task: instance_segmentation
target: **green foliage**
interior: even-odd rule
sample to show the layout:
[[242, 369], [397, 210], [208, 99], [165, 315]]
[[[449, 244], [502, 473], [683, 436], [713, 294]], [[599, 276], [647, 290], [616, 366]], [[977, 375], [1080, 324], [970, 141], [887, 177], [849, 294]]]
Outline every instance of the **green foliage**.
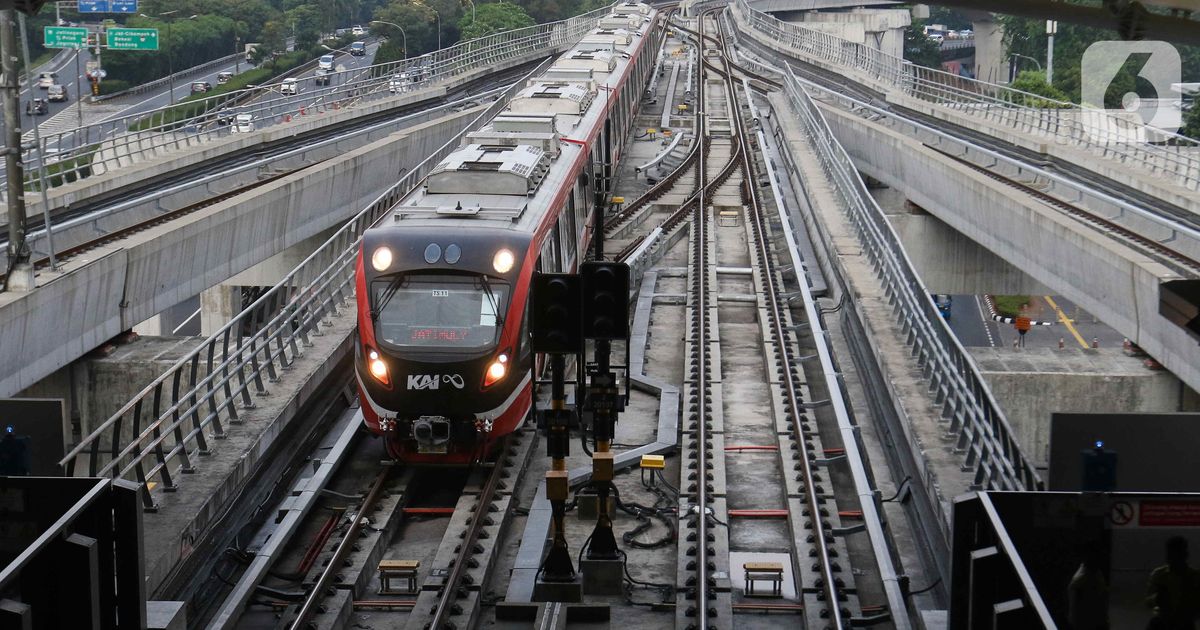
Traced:
[[[1060, 22], [1055, 38], [1053, 83], [1070, 101], [1078, 103], [1081, 98], [1081, 61], [1084, 53], [1090, 45], [1102, 41], [1121, 40], [1116, 31]], [[1005, 31], [1005, 44], [1009, 54], [1020, 54], [1045, 62], [1048, 44], [1044, 20], [1004, 15], [999, 17]], [[1116, 76], [1105, 96], [1104, 107], [1118, 107], [1121, 95], [1130, 92], [1147, 92], [1144, 80], [1141, 87], [1135, 77], [1138, 70], [1135, 59], [1131, 59]], [[1200, 46], [1176, 45], [1183, 63], [1183, 81], [1200, 81]], [[1154, 97], [1153, 93], [1142, 93], [1144, 97]], [[1033, 64], [1026, 60], [1018, 60], [1024, 64]]]
[[934, 68], [941, 68], [941, 58], [940, 45], [925, 35], [923, 29], [925, 22], [920, 20], [914, 20], [905, 32], [904, 58], [918, 65]]
[[127, 81], [116, 79], [106, 79], [100, 82], [100, 95], [114, 94], [129, 89], [135, 85]]
[[1191, 109], [1185, 115], [1185, 124], [1180, 133], [1193, 139], [1200, 140], [1200, 101], [1193, 104]]
[[458, 21], [463, 40], [475, 39], [503, 31], [532, 26], [536, 23], [520, 6], [509, 3], [480, 4], [477, 8], [474, 22], [469, 11]]
[[1022, 306], [1027, 306], [1030, 301], [1030, 296], [1026, 295], [997, 295], [992, 296], [997, 313], [1003, 316], [1011, 317], [1015, 317], [1021, 314]]
[[191, 95], [183, 99], [175, 106], [153, 117], [142, 119], [129, 127], [130, 131], [138, 131], [161, 126], [169, 126], [178, 121], [183, 121], [204, 113], [212, 105], [203, 101], [215, 96], [243, 89], [252, 84], [256, 85], [268, 82], [276, 76], [312, 60], [311, 51], [296, 51], [275, 58], [273, 67], [269, 65], [244, 72], [236, 76], [226, 84], [214, 86], [208, 93]]
[[1070, 106], [1066, 103], [1060, 104], [1055, 101], [1068, 101], [1067, 97], [1062, 91], [1047, 83], [1045, 73], [1031, 70], [1021, 72], [1011, 86], [1012, 88], [1035, 95], [1045, 97], [1045, 99], [1038, 99], [1030, 97], [1021, 97], [1025, 100], [1021, 104], [1029, 107], [1052, 108]]
[[127, 22], [129, 26], [139, 28], [155, 28], [160, 30], [160, 51], [105, 51], [103, 58], [104, 66], [110, 78], [127, 81], [134, 84], [142, 84], [165, 76], [173, 70], [179, 71], [234, 52], [236, 22], [228, 17], [216, 15], [201, 15], [194, 19], [176, 19], [169, 24], [164, 21], [139, 17], [130, 18]]
[[973, 29], [972, 21], [962, 14], [952, 9], [942, 6], [930, 6], [930, 18], [924, 22], [931, 24], [940, 24], [944, 25], [949, 29], [958, 30]]
[[[400, 47], [406, 41], [409, 58], [437, 49], [437, 16], [431, 7], [401, 0], [390, 3], [376, 11], [374, 19], [397, 24], [403, 28], [404, 36], [395, 27], [384, 24], [371, 24], [374, 34], [387, 37], [392, 44]], [[451, 45], [456, 40], [447, 40], [443, 34], [443, 46]]]
[[[91, 176], [90, 164], [99, 145], [92, 145], [76, 156], [46, 165], [46, 180], [47, 188], [53, 188]], [[24, 188], [31, 191], [39, 191], [42, 187], [39, 179], [35, 178]]]

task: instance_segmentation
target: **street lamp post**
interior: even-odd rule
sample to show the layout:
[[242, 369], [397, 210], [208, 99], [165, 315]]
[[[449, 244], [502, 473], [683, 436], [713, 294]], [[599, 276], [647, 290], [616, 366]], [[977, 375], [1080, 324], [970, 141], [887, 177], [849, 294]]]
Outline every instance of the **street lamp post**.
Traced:
[[[169, 92], [169, 104], [173, 105], [175, 101], [174, 88], [174, 82], [172, 41], [171, 32], [174, 19], [168, 17], [180, 11], [176, 9], [157, 14], [156, 18], [169, 18], [164, 20], [167, 24], [167, 34], [166, 43], [167, 47]], [[199, 16], [194, 14], [184, 19], [190, 20], [195, 19]], [[138, 14], [142, 17], [150, 18], [150, 16], [143, 14]]]
[[472, 12], [472, 24], [475, 22], [476, 18], [476, 13], [475, 4], [473, 0], [467, 0], [470, 5]]
[[434, 6], [429, 8], [433, 9], [437, 18], [437, 28], [438, 34], [437, 40], [438, 44], [437, 47], [439, 51], [442, 49], [442, 30], [440, 22], [440, 13]]
[[1046, 82], [1052, 85], [1053, 77], [1054, 47], [1054, 41], [1057, 30], [1057, 20], [1046, 20], [1046, 32], [1048, 37], [1047, 48]]
[[399, 30], [399, 31], [402, 36], [402, 52], [403, 58], [407, 58], [406, 34], [403, 28], [399, 25], [395, 23], [379, 20], [371, 20], [370, 23], [375, 24], [382, 24], [394, 27]]
[[[1043, 70], [1041, 64], [1036, 58], [1017, 53], [1011, 53], [1012, 57], [1017, 58], [1027, 59], [1035, 63], [1039, 72]], [[1013, 69], [1010, 82], [1015, 81], [1016, 77], [1019, 73], [1016, 64], [1011, 64]]]

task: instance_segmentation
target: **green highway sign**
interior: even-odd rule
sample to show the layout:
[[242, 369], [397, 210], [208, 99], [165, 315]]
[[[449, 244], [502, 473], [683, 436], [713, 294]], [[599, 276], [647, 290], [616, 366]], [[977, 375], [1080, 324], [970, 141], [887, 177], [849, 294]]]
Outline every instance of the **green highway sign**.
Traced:
[[159, 50], [158, 30], [142, 28], [108, 28], [106, 32], [107, 36], [107, 47], [111, 50]]
[[48, 26], [44, 28], [44, 46], [47, 48], [79, 48], [86, 47], [88, 32], [87, 28], [77, 27], [60, 27]]

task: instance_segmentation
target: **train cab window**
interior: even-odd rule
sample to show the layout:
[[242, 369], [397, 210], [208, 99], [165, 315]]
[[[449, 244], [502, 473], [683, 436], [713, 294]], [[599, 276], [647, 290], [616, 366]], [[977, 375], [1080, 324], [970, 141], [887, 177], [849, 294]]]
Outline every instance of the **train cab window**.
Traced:
[[493, 347], [503, 326], [503, 316], [510, 291], [507, 283], [481, 275], [465, 274], [402, 274], [377, 280], [372, 285], [372, 312], [374, 317], [376, 338], [387, 347], [428, 351], [482, 351]]

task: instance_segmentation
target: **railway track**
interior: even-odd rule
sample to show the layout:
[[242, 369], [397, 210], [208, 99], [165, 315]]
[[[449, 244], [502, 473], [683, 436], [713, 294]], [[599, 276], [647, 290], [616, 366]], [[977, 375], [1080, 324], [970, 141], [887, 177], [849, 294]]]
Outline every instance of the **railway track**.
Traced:
[[[875, 567], [870, 546], [848, 541], [842, 535], [862, 527], [861, 493], [849, 472], [838, 468], [846, 449], [858, 449], [857, 443], [843, 443], [833, 414], [818, 412], [843, 391], [809, 390], [809, 383], [821, 383], [818, 372], [804, 364], [822, 341], [804, 336], [804, 322], [795, 320], [773, 246], [772, 209], [760, 193], [756, 143], [742, 111], [736, 74], [728, 64], [731, 52], [712, 12], [702, 17], [696, 36], [704, 45], [700, 115], [703, 125], [699, 184], [694, 194], [660, 226], [669, 231], [683, 218], [690, 218], [686, 304], [684, 408], [681, 488], [690, 505], [689, 522], [679, 541], [677, 628], [735, 628], [738, 615], [768, 611], [803, 615], [807, 628], [843, 628], [866, 619], [886, 623], [890, 610], [863, 602], [882, 597], [879, 575], [853, 566]], [[796, 587], [795, 604], [762, 605], [737, 594], [729, 577], [744, 572], [734, 554], [757, 561], [763, 549], [777, 551]], [[742, 82], [750, 99], [750, 81]]]
[[[78, 208], [66, 209], [52, 219], [53, 223], [62, 224], [107, 212], [143, 197], [152, 197], [156, 192], [203, 178], [222, 169], [228, 170], [279, 157], [298, 148], [333, 139], [386, 122], [397, 117], [422, 111], [432, 106], [428, 103], [402, 107], [397, 110], [357, 118], [345, 124], [307, 134], [293, 136], [264, 148], [258, 147], [246, 152], [224, 157], [216, 164], [204, 164], [168, 177], [160, 178]], [[59, 263], [207, 208], [313, 165], [309, 163], [273, 174], [208, 198], [114, 230], [103, 231], [100, 236], [55, 252]], [[440, 99], [436, 102], [445, 105], [489, 91], [510, 78], [522, 76], [538, 60], [488, 78], [486, 83], [473, 82]], [[27, 234], [33, 235], [45, 225], [41, 216], [31, 216], [26, 226]], [[49, 255], [38, 255], [33, 258], [35, 273], [50, 268]], [[4, 267], [0, 272], [0, 287], [6, 283], [8, 270]], [[7, 247], [7, 240], [0, 237], [0, 247]]]
[[[797, 75], [820, 86], [822, 90], [880, 107], [895, 116], [939, 131], [1041, 169], [1068, 177], [1105, 194], [1160, 213], [1183, 226], [1197, 228], [1200, 222], [1195, 216], [1176, 206], [1167, 204], [1149, 195], [1095, 174], [1082, 165], [1065, 163], [1052, 157], [1006, 143], [988, 135], [986, 131], [963, 127], [908, 108], [887, 104], [883, 95], [871, 89], [855, 83], [830, 70], [802, 62], [789, 64]], [[1120, 224], [1098, 211], [1044, 192], [1025, 182], [927, 144], [928, 148], [950, 158], [977, 172], [1033, 198], [1117, 240], [1161, 261], [1178, 272], [1193, 277], [1200, 276], [1200, 260], [1172, 248], [1169, 241], [1159, 241]], [[864, 109], [856, 113], [861, 116], [873, 115], [871, 111]]]

